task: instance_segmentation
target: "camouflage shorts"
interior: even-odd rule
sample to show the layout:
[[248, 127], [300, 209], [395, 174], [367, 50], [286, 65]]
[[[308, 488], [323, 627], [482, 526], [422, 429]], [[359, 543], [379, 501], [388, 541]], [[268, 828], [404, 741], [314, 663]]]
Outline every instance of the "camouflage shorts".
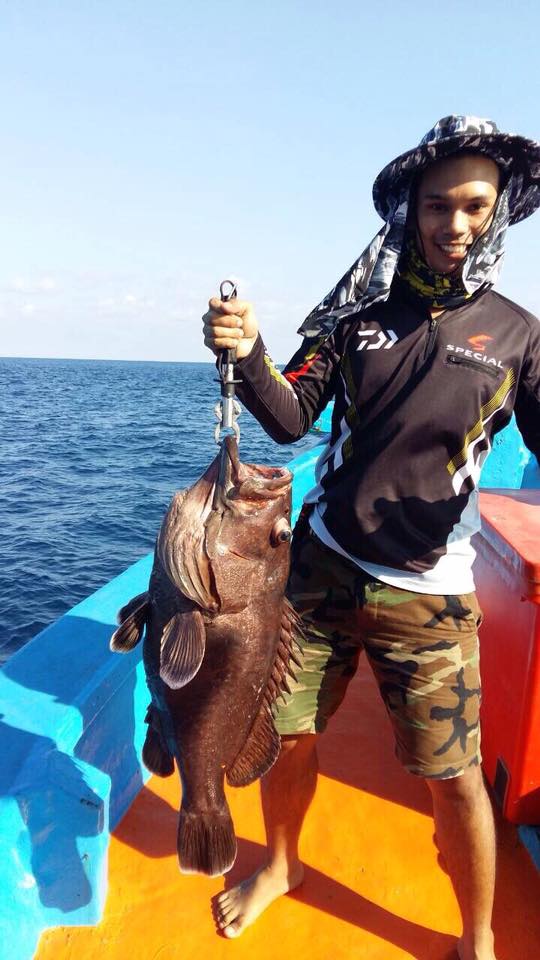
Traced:
[[482, 618], [475, 594], [441, 596], [416, 593], [390, 586], [370, 576], [322, 544], [304, 521], [295, 532], [288, 594], [305, 627], [304, 662], [285, 704], [280, 704], [275, 726], [281, 734], [321, 733], [345, 696], [346, 689], [356, 670], [360, 651], [365, 651], [393, 727], [398, 758], [410, 772], [428, 778], [449, 778], [461, 775], [468, 766], [480, 763], [479, 705], [480, 701], [479, 662], [477, 628]]

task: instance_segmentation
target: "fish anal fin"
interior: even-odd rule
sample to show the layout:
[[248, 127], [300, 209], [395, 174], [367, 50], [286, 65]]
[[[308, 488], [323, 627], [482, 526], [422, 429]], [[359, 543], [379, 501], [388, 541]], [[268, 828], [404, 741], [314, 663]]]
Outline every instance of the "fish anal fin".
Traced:
[[159, 734], [150, 726], [147, 731], [145, 741], [142, 752], [142, 759], [147, 769], [152, 773], [162, 777], [169, 777], [174, 771], [174, 760], [168, 751], [164, 748]]
[[280, 747], [280, 738], [274, 726], [267, 704], [263, 702], [244, 745], [226, 774], [228, 783], [232, 786], [246, 786], [261, 777], [269, 770], [279, 755]]
[[142, 753], [142, 760], [149, 771], [161, 777], [166, 777], [174, 773], [174, 759], [169, 750], [164, 736], [160, 713], [155, 704], [151, 702], [148, 707], [145, 720], [148, 727]]
[[148, 592], [145, 592], [135, 597], [119, 611], [118, 618], [119, 626], [112, 636], [110, 642], [110, 649], [115, 652], [127, 652], [133, 649], [141, 639], [149, 610]]
[[191, 681], [200, 668], [205, 653], [205, 631], [203, 618], [200, 610], [192, 610], [177, 612], [166, 625], [163, 632], [161, 643], [160, 666], [160, 675], [164, 682], [172, 689], [179, 689]]

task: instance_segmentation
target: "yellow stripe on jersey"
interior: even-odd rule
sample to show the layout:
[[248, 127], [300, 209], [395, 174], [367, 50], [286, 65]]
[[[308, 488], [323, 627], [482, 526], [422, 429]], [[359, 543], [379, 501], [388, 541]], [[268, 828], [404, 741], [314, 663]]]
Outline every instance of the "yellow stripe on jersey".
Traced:
[[515, 382], [515, 374], [511, 367], [507, 372], [503, 381], [496, 392], [487, 403], [482, 406], [480, 410], [480, 415], [478, 420], [465, 437], [463, 446], [459, 453], [447, 464], [447, 471], [453, 476], [467, 461], [468, 449], [471, 443], [481, 435], [484, 429], [485, 421], [498, 409], [502, 408]]
[[272, 377], [278, 382], [289, 390], [294, 391], [291, 385], [276, 367], [270, 357], [265, 352], [264, 357], [264, 361]]

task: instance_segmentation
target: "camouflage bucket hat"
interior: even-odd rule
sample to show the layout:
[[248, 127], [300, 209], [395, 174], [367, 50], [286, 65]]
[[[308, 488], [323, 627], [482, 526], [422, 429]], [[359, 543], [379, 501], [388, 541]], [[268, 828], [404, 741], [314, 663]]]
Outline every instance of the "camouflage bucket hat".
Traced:
[[490, 289], [496, 281], [503, 261], [507, 227], [531, 215], [540, 205], [540, 144], [512, 134], [501, 134], [493, 121], [471, 117], [451, 116], [441, 120], [425, 136], [418, 147], [403, 154], [385, 167], [376, 179], [373, 190], [374, 205], [385, 222], [375, 237], [332, 289], [308, 315], [298, 330], [301, 335], [312, 338], [327, 337], [342, 319], [388, 298], [406, 238], [407, 222], [411, 190], [415, 175], [433, 162], [466, 149], [480, 152], [493, 159], [505, 173], [505, 182], [499, 195], [492, 222], [487, 232], [477, 239], [461, 267], [461, 278], [466, 296], [478, 295]]
[[500, 132], [494, 121], [470, 116], [452, 115], [442, 119], [423, 137], [418, 146], [402, 154], [385, 166], [374, 181], [373, 196], [375, 208], [385, 222], [392, 220], [404, 190], [410, 183], [415, 175], [433, 162], [465, 150], [477, 151], [493, 159], [511, 180], [511, 189], [509, 195], [509, 223], [514, 224], [531, 215], [540, 205], [540, 143], [514, 134]]

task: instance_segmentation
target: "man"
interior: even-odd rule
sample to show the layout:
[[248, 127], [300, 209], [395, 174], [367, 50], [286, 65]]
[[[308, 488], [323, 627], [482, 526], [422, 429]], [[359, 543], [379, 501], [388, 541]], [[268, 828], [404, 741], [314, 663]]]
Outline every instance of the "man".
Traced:
[[491, 922], [495, 867], [495, 839], [492, 812], [480, 769], [478, 710], [480, 690], [477, 630], [481, 617], [474, 591], [470, 537], [479, 527], [477, 484], [493, 435], [508, 423], [513, 409], [527, 446], [540, 458], [540, 324], [530, 313], [491, 291], [503, 256], [506, 227], [532, 213], [540, 204], [540, 144], [500, 133], [492, 122], [469, 117], [449, 117], [439, 121], [418, 146], [391, 162], [374, 181], [374, 202], [386, 225], [350, 270], [300, 327], [306, 339], [281, 376], [266, 354], [251, 304], [213, 300], [204, 319], [205, 343], [214, 351], [236, 347], [240, 397], [273, 438], [286, 443], [303, 435], [332, 395], [335, 399], [331, 438], [317, 463], [315, 488], [307, 495], [293, 541], [289, 595], [303, 619], [307, 637], [303, 670], [276, 722], [283, 744], [280, 759], [261, 783], [269, 859], [255, 875], [218, 898], [218, 921], [226, 936], [237, 936], [277, 897], [300, 883], [304, 872], [297, 853], [300, 830], [315, 789], [317, 773], [316, 740], [343, 698], [361, 647], [368, 657], [394, 730], [397, 756], [409, 771], [424, 778], [432, 794], [437, 839], [449, 870], [463, 917], [463, 933], [457, 948], [460, 960], [495, 960]]

